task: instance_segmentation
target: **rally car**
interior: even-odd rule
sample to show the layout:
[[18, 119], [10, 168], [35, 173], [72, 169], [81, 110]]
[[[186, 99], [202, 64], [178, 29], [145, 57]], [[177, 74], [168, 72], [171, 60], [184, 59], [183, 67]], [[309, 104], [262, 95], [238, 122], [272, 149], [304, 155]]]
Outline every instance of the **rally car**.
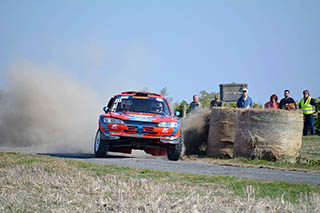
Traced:
[[126, 91], [111, 98], [104, 110], [105, 113], [100, 115], [99, 120], [99, 127], [95, 139], [94, 146], [94, 150], [96, 157], [105, 157], [108, 152], [118, 152], [131, 154], [133, 148], [143, 150], [147, 153], [156, 156], [167, 155], [169, 160], [177, 161], [180, 157], [183, 143], [181, 129], [181, 121], [174, 117], [179, 114], [173, 114], [166, 98], [156, 93], [131, 91]]

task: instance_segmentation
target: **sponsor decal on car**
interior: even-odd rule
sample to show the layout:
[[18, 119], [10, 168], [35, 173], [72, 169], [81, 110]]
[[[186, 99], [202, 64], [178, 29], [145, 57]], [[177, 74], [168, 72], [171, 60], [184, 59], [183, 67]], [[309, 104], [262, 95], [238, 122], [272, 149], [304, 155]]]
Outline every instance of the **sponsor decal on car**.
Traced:
[[164, 133], [168, 133], [168, 131], [169, 133], [168, 128], [163, 128], [162, 132]]
[[132, 115], [128, 115], [129, 119], [133, 121], [139, 121], [148, 122], [152, 122], [153, 118], [154, 119], [156, 118], [153, 116], [146, 116]]

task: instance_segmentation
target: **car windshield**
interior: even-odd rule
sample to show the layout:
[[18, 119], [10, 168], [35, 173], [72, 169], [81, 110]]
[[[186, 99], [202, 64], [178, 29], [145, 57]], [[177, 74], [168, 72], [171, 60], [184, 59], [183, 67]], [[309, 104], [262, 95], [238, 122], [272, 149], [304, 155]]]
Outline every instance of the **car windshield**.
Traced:
[[167, 103], [164, 99], [160, 98], [141, 97], [125, 96], [120, 96], [118, 97], [117, 97], [112, 107], [111, 111], [116, 112], [130, 112], [143, 113], [147, 113], [165, 115], [170, 115], [170, 113], [169, 108]]

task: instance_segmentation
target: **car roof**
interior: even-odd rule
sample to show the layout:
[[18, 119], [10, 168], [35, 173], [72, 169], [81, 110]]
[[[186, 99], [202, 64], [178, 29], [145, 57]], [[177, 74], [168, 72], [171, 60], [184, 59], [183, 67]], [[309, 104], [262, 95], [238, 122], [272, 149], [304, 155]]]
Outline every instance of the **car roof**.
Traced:
[[123, 92], [117, 95], [118, 96], [128, 95], [129, 96], [140, 96], [153, 97], [157, 97], [161, 98], [166, 99], [166, 98], [159, 94], [150, 92], [133, 91], [126, 91], [124, 92]]
[[124, 92], [123, 92], [119, 94], [114, 96], [114, 98], [118, 96], [143, 96], [147, 97], [160, 98], [164, 99], [167, 103], [169, 108], [170, 114], [172, 114], [172, 111], [169, 103], [167, 99], [163, 96], [159, 94], [150, 92], [134, 91], [126, 91]]

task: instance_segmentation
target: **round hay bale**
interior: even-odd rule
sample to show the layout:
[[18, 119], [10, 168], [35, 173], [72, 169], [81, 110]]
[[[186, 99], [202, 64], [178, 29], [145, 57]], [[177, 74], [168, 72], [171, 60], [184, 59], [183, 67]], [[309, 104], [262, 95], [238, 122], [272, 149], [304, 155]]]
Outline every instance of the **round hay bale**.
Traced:
[[240, 111], [238, 117], [236, 135], [234, 147], [234, 157], [243, 157], [251, 159], [255, 159], [270, 160], [274, 161], [279, 160], [284, 160], [295, 161], [299, 156], [302, 140], [303, 118], [301, 111], [295, 110], [290, 111], [284, 110], [273, 110], [251, 109], [245, 109]]
[[226, 107], [218, 108], [220, 107], [214, 107], [212, 110], [210, 120], [209, 131], [208, 136], [207, 147], [206, 151], [207, 155], [217, 157], [222, 157], [233, 158], [233, 149], [236, 132], [237, 116], [239, 109]]
[[200, 151], [200, 147], [206, 143], [208, 135], [209, 121], [209, 119], [211, 111], [209, 108], [202, 108], [200, 109], [196, 109], [185, 118], [182, 120], [183, 128], [184, 146], [186, 155], [199, 154], [201, 150]]

